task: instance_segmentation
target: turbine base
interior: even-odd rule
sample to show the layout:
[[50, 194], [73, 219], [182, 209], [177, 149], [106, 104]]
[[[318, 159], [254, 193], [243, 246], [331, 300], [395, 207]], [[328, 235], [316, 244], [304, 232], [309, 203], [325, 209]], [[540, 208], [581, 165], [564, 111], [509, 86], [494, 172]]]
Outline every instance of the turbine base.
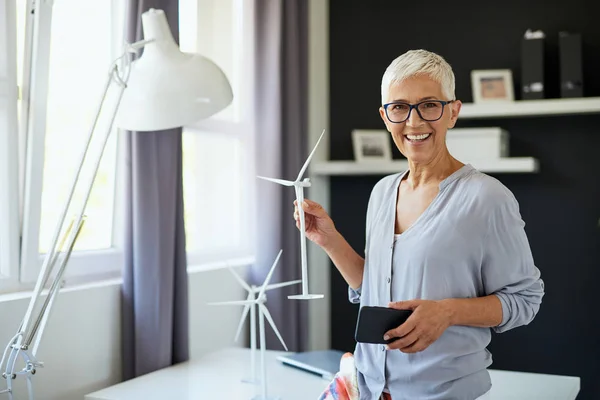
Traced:
[[288, 299], [297, 300], [308, 300], [324, 298], [324, 295], [322, 294], [301, 294], [299, 295], [292, 295], [288, 296]]

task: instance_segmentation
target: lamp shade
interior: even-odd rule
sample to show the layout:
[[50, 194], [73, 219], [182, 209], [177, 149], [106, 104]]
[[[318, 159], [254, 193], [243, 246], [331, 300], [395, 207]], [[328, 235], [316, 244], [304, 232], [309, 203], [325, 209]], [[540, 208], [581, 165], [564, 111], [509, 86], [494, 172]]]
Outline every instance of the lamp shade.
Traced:
[[228, 106], [233, 98], [231, 86], [223, 71], [211, 60], [201, 55], [181, 52], [174, 40], [163, 10], [150, 9], [142, 15], [144, 41], [151, 41], [144, 45], [143, 55], [131, 64], [131, 71], [116, 119], [116, 125], [123, 129], [134, 131], [153, 131], [180, 127], [211, 116]]

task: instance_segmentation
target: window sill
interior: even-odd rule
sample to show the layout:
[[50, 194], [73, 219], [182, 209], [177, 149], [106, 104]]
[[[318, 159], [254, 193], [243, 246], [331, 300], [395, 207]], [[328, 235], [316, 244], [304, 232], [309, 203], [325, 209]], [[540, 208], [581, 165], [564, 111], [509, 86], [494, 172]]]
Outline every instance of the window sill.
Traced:
[[223, 269], [230, 267], [238, 267], [249, 266], [255, 263], [255, 256], [244, 256], [227, 260], [223, 260], [211, 262], [193, 264], [188, 266], [188, 274]]
[[[82, 277], [76, 281], [71, 280], [59, 291], [64, 293], [121, 285], [122, 283], [122, 277], [108, 276], [99, 277], [97, 276], [93, 278], [89, 276], [85, 281]], [[210, 271], [225, 269], [229, 267], [242, 267], [252, 265], [255, 261], [254, 256], [247, 256], [232, 259], [189, 265], [187, 269], [189, 275]], [[12, 292], [0, 294], [0, 303], [22, 300], [31, 298], [33, 291], [33, 284], [29, 285], [23, 286]], [[42, 292], [45, 295], [47, 291]]]

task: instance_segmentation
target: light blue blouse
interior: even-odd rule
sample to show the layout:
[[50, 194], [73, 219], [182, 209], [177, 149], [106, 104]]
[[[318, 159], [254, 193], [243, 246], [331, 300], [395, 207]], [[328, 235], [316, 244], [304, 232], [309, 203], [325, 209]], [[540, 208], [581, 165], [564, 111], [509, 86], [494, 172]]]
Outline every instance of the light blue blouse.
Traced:
[[[400, 182], [407, 172], [387, 176], [378, 182], [372, 191], [368, 206], [366, 225], [365, 267], [361, 288], [349, 289], [350, 301], [362, 305], [387, 306], [390, 301], [417, 299], [474, 298], [496, 293], [501, 302], [503, 315], [501, 324], [493, 328], [497, 333], [530, 323], [539, 309], [544, 292], [544, 284], [534, 262], [517, 202], [512, 193], [496, 179], [478, 171], [466, 164], [439, 184], [439, 192], [430, 205], [411, 227], [400, 235], [394, 235], [396, 199]], [[492, 362], [491, 354], [486, 348], [491, 338], [490, 328], [452, 326], [447, 329], [439, 339], [422, 352], [408, 354], [395, 350], [386, 350], [383, 345], [357, 343], [355, 354], [361, 400], [377, 400], [384, 389], [390, 392], [393, 400], [410, 399], [473, 400], [490, 390], [491, 382], [487, 368]]]

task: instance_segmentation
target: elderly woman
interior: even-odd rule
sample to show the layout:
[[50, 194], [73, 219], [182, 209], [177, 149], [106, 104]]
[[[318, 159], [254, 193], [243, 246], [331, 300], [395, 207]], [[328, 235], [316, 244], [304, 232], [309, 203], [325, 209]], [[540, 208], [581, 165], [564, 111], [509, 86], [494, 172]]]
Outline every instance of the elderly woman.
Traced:
[[[468, 400], [489, 398], [491, 382], [487, 368], [493, 362], [487, 347], [491, 338], [491, 330], [502, 332], [530, 323], [538, 312], [544, 292], [544, 284], [534, 263], [517, 202], [512, 193], [499, 181], [454, 158], [445, 146], [446, 131], [455, 126], [462, 104], [455, 98], [454, 74], [449, 64], [440, 56], [424, 50], [414, 50], [401, 55], [386, 70], [382, 80], [382, 105], [378, 111], [395, 144], [408, 161], [408, 170], [382, 178], [373, 188], [367, 209], [365, 259], [356, 253], [336, 229], [331, 219], [320, 205], [307, 199], [302, 206], [305, 212], [307, 237], [324, 249], [348, 284], [350, 301], [365, 306], [381, 306], [412, 310], [412, 314], [405, 323], [386, 333], [385, 338], [397, 338], [389, 346], [358, 343], [352, 359], [343, 358], [341, 372], [321, 398], [374, 400], [379, 399], [453, 399]], [[297, 203], [293, 214], [299, 226]]]

